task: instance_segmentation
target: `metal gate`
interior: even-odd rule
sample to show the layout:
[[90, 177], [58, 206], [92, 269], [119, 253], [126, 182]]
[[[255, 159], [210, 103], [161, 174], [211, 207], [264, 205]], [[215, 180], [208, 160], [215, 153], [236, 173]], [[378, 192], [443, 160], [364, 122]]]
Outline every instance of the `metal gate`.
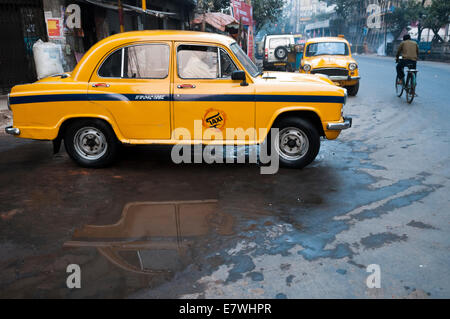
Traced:
[[32, 82], [36, 80], [36, 75], [32, 50], [32, 46], [38, 39], [47, 40], [46, 30], [42, 4], [42, 0], [0, 0], [0, 94], [8, 92], [12, 86], [22, 83]]

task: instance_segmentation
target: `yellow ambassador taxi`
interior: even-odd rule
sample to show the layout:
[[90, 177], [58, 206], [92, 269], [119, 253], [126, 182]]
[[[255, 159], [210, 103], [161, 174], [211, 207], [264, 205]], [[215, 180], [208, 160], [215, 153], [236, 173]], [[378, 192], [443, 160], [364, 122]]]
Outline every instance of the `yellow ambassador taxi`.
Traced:
[[358, 93], [360, 76], [359, 75], [358, 66], [356, 62], [352, 57], [349, 43], [341, 36], [336, 37], [322, 37], [309, 39], [305, 44], [300, 70], [301, 73], [318, 74], [325, 74], [337, 85], [347, 88], [349, 95], [354, 96]]
[[[275, 127], [279, 129], [274, 148], [278, 153], [281, 165], [292, 167], [302, 167], [313, 161], [319, 150], [321, 136], [331, 139], [337, 138], [341, 130], [351, 127], [351, 118], [344, 118], [342, 113], [347, 94], [345, 89], [336, 86], [324, 76], [278, 72], [264, 73], [253, 63], [232, 38], [218, 34], [184, 31], [139, 31], [116, 34], [101, 41], [88, 50], [72, 72], [45, 78], [31, 84], [18, 85], [12, 88], [8, 101], [13, 114], [13, 126], [5, 129], [7, 133], [23, 138], [54, 141], [54, 152], [58, 151], [62, 140], [70, 157], [82, 167], [104, 167], [114, 160], [120, 144], [201, 144], [238, 145], [261, 144], [269, 136], [270, 128]], [[217, 138], [217, 134], [206, 134], [210, 130], [224, 132], [229, 129], [243, 129], [247, 134]], [[189, 135], [175, 133], [179, 128]]]

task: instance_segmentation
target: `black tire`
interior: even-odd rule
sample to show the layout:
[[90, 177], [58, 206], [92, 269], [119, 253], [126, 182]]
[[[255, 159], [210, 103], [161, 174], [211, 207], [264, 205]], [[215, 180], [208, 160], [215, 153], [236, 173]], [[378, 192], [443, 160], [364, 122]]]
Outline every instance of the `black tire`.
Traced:
[[411, 104], [415, 96], [415, 84], [412, 78], [416, 76], [410, 72], [407, 77], [406, 86], [405, 90], [407, 103]]
[[398, 79], [400, 78], [396, 77], [395, 82], [396, 95], [399, 97], [401, 97], [403, 93], [404, 88], [402, 84], [398, 84]]
[[352, 86], [347, 87], [347, 91], [350, 96], [356, 96], [358, 92], [359, 88], [359, 82], [356, 82], [358, 83]]
[[[64, 136], [64, 142], [65, 148], [69, 156], [79, 165], [83, 167], [94, 168], [98, 168], [108, 166], [116, 159], [119, 149], [119, 143], [114, 132], [108, 123], [98, 119], [83, 119], [74, 121], [66, 128]], [[88, 147], [93, 154], [83, 153], [83, 150], [87, 150]], [[93, 143], [92, 145], [88, 145], [88, 143]]]
[[[288, 117], [278, 120], [274, 125], [274, 127], [279, 129], [278, 134], [275, 138], [273, 148], [269, 151], [276, 151], [279, 155], [280, 166], [292, 168], [302, 168], [314, 161], [320, 149], [320, 136], [316, 127], [309, 121], [305, 119], [294, 117]], [[304, 154], [298, 158], [290, 158], [280, 149], [280, 145], [284, 142], [279, 140], [283, 137], [283, 130], [288, 130], [291, 128], [298, 130], [302, 132], [308, 141], [308, 147]]]
[[275, 48], [274, 53], [275, 57], [279, 60], [283, 60], [287, 58], [288, 54], [288, 51], [286, 47], [282, 46], [279, 46]]

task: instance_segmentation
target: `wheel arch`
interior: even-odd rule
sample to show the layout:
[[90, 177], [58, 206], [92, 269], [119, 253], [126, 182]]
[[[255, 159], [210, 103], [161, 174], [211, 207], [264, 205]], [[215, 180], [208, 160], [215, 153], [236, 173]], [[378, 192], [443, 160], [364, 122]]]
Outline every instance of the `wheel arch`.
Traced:
[[93, 119], [102, 121], [108, 125], [113, 131], [119, 141], [123, 142], [124, 138], [121, 133], [119, 129], [114, 122], [110, 119], [106, 117], [97, 115], [81, 115], [77, 116], [72, 116], [62, 119], [58, 125], [58, 134], [55, 140], [62, 140], [64, 137], [65, 132], [67, 128], [70, 124], [80, 120], [86, 120]]
[[274, 115], [270, 128], [274, 127], [277, 123], [279, 121], [284, 118], [291, 117], [296, 117], [305, 119], [311, 122], [311, 123], [317, 130], [320, 136], [326, 136], [322, 123], [320, 115], [315, 109], [310, 108], [306, 109], [290, 109], [282, 111]]

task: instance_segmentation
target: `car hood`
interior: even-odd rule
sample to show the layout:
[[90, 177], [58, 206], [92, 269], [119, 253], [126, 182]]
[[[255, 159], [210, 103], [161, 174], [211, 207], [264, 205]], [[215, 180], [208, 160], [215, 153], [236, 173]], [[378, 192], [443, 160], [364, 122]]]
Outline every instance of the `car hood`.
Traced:
[[314, 82], [324, 84], [330, 84], [334, 86], [334, 84], [326, 75], [318, 74], [304, 74], [288, 72], [276, 72], [266, 71], [258, 78], [266, 82], [284, 82], [309, 83]]
[[354, 59], [348, 56], [328, 55], [324, 56], [320, 56], [309, 58], [305, 58], [304, 61], [305, 64], [310, 64], [313, 70], [315, 68], [336, 67], [343, 68], [347, 68], [348, 64], [352, 62], [355, 62]]

